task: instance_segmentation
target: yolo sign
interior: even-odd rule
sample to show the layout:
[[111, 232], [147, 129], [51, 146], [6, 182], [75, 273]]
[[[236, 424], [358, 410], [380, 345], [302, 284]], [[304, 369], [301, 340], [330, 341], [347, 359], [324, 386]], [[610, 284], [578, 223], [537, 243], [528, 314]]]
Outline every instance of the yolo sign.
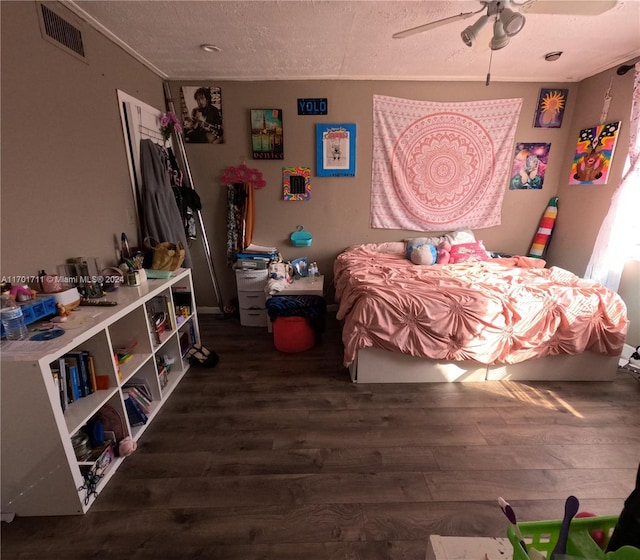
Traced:
[[328, 106], [327, 102], [327, 98], [318, 98], [300, 99], [300, 97], [297, 101], [298, 115], [326, 115]]

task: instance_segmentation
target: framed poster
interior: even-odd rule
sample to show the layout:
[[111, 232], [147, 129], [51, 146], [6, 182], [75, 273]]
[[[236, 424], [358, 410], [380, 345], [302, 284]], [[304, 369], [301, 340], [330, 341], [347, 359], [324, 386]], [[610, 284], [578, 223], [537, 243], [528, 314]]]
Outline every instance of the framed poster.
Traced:
[[528, 143], [520, 142], [516, 144], [514, 159], [512, 166], [510, 185], [510, 190], [529, 189], [542, 189], [547, 165], [549, 152], [551, 144], [545, 143]]
[[568, 89], [556, 89], [542, 88], [540, 92], [534, 118], [534, 127], [547, 128], [560, 128], [562, 124], [568, 93]]
[[355, 176], [356, 172], [356, 124], [316, 124], [316, 176]]
[[283, 144], [283, 132], [282, 109], [250, 109], [252, 154], [253, 159], [284, 159]]
[[311, 187], [310, 182], [311, 170], [307, 167], [285, 167], [283, 170], [283, 199], [289, 201], [300, 201], [309, 200], [311, 196]]
[[569, 184], [606, 184], [617, 140], [621, 122], [614, 122], [581, 130], [579, 136], [569, 179]]
[[224, 143], [223, 119], [221, 101], [221, 88], [217, 87], [201, 86], [189, 87], [185, 86], [181, 88], [181, 108], [183, 123], [184, 137], [185, 143], [204, 143], [217, 144]]

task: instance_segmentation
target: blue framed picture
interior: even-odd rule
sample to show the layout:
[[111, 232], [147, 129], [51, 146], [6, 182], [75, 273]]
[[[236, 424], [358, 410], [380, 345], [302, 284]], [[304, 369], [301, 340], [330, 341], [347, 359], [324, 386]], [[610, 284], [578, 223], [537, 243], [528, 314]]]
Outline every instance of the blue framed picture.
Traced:
[[316, 124], [316, 175], [322, 177], [349, 176], [353, 177], [356, 173], [356, 124], [323, 124]]

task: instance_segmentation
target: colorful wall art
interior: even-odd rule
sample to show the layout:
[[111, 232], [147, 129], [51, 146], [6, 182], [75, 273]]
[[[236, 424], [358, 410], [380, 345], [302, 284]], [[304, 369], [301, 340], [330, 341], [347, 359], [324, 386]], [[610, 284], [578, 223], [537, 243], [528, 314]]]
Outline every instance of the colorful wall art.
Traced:
[[282, 109], [250, 109], [251, 129], [251, 138], [253, 159], [284, 159], [283, 140], [283, 132]]
[[529, 143], [519, 142], [516, 145], [510, 182], [510, 189], [514, 190], [525, 189], [542, 189], [551, 144], [543, 143]]
[[563, 120], [568, 94], [568, 89], [555, 89], [541, 88], [534, 119], [534, 127], [547, 128], [560, 128]]
[[355, 176], [356, 172], [356, 124], [316, 124], [316, 176]]
[[584, 129], [580, 131], [568, 184], [606, 184], [620, 128], [621, 122], [615, 122]]
[[311, 187], [310, 182], [311, 170], [307, 167], [285, 167], [283, 170], [283, 199], [289, 201], [300, 201], [309, 200], [311, 196]]

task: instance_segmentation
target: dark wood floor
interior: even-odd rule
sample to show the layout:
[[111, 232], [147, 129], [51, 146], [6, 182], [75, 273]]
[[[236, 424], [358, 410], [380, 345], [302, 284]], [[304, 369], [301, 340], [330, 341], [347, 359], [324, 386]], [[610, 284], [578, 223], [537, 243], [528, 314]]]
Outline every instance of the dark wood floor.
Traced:
[[141, 438], [138, 450], [124, 462], [87, 515], [79, 517], [18, 518], [2, 525], [1, 559], [89, 559], [358, 560], [423, 560], [430, 535], [505, 536], [507, 523], [496, 502], [500, 495], [510, 502], [520, 520], [560, 519], [566, 497], [572, 493], [581, 500], [581, 509], [603, 515], [619, 513], [634, 484], [640, 458], [640, 383], [628, 374], [620, 371], [614, 383], [534, 383], [354, 385], [343, 367], [339, 326], [331, 316], [322, 343], [304, 354], [280, 354], [265, 329], [242, 328], [235, 319], [222, 320], [205, 315], [200, 318], [204, 344], [220, 353], [220, 362], [214, 370], [192, 369]]

